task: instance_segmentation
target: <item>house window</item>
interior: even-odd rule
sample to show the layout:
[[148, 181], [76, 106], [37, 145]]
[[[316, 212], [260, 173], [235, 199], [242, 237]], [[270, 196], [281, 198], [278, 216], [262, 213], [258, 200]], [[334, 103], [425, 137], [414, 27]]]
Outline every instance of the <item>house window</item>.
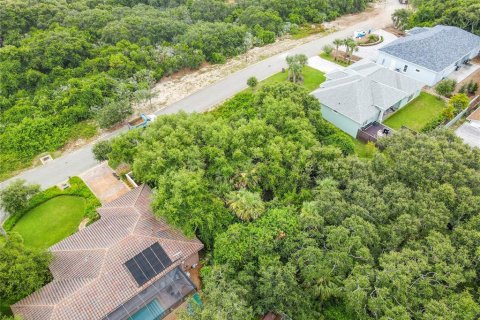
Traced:
[[384, 65], [385, 63], [385, 59], [384, 57], [381, 64]]
[[408, 65], [405, 65], [403, 69], [403, 72], [406, 72], [408, 68]]

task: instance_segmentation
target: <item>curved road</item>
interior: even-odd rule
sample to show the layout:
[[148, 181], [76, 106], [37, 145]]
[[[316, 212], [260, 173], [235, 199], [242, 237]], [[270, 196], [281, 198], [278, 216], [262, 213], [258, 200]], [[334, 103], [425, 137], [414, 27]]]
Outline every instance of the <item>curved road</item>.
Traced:
[[[288, 55], [303, 53], [309, 57], [318, 55], [324, 45], [329, 44], [336, 38], [350, 37], [355, 30], [369, 29], [373, 30], [383, 28], [391, 23], [391, 15], [395, 9], [402, 7], [398, 0], [385, 0], [381, 13], [362, 22], [343, 29], [328, 35], [324, 37], [299, 46], [295, 48], [268, 58], [230, 75], [216, 83], [202, 89], [181, 100], [154, 113], [158, 115], [175, 113], [179, 111], [192, 112], [205, 112], [237, 93], [246, 88], [246, 82], [249, 77], [254, 76], [261, 80], [266, 78], [278, 72], [287, 67], [285, 59]], [[23, 179], [30, 183], [39, 183], [43, 189], [64, 181], [70, 176], [75, 176], [99, 164], [93, 157], [92, 150], [92, 143], [70, 153], [64, 155], [44, 165], [30, 169], [0, 184], [0, 189], [4, 188], [15, 179]], [[126, 131], [126, 128], [122, 128], [102, 138], [107, 139]], [[3, 219], [0, 212], [0, 221]]]

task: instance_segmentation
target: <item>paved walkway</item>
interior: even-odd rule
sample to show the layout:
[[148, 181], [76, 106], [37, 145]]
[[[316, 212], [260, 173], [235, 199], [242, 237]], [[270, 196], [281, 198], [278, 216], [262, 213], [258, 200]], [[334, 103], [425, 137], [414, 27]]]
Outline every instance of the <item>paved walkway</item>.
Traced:
[[108, 166], [107, 162], [103, 162], [103, 163], [81, 174], [80, 177], [88, 186], [99, 200], [103, 203], [107, 203], [112, 201], [116, 199], [130, 190], [122, 180], [118, 179], [114, 176], [114, 171]]
[[337, 64], [322, 58], [318, 56], [314, 56], [308, 59], [308, 65], [311, 67], [321, 71], [325, 73], [329, 73], [335, 71], [344, 69], [345, 68]]
[[472, 147], [476, 147], [480, 148], [480, 128], [475, 127], [468, 122], [466, 122], [455, 131], [456, 135], [464, 140], [464, 142]]

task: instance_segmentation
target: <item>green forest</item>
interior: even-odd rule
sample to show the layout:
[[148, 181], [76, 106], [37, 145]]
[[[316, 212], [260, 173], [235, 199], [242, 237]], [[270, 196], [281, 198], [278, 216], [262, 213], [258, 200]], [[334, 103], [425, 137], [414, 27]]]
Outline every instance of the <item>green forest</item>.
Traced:
[[197, 235], [206, 245], [205, 265], [202, 270], [204, 307], [191, 314], [186, 314], [184, 319], [256, 319], [270, 311], [295, 319], [473, 319], [480, 311], [478, 282], [480, 233], [480, 150], [470, 148], [451, 133], [443, 131], [415, 135], [407, 131], [398, 133], [383, 141], [384, 150], [377, 152], [371, 160], [363, 160], [341, 151], [342, 142], [333, 138], [337, 132], [321, 116], [319, 103], [299, 86], [286, 83], [263, 87], [257, 92], [240, 94], [212, 113], [199, 115], [181, 114], [161, 117], [144, 131], [134, 131], [113, 140], [109, 156], [111, 165], [126, 162], [132, 166], [136, 178], [155, 187], [153, 207], [155, 213], [190, 236]]
[[341, 1], [283, 0], [242, 0], [235, 3], [217, 0], [89, 0], [74, 1], [56, 0], [26, 1], [22, 0], [0, 0], [0, 150], [0, 178], [18, 168], [29, 166], [33, 158], [40, 153], [58, 149], [70, 140], [94, 133], [97, 125], [107, 128], [125, 119], [132, 111], [132, 103], [144, 101], [151, 95], [150, 89], [156, 81], [181, 69], [197, 69], [203, 62], [220, 63], [253, 47], [275, 42], [276, 37], [288, 33], [295, 33], [298, 27], [306, 23], [318, 23], [365, 9], [370, 0]]
[[480, 35], [480, 2], [477, 0], [410, 0], [410, 4], [413, 10], [407, 9], [401, 9], [397, 11], [395, 18], [400, 18], [396, 25], [406, 29], [418, 26], [434, 26], [438, 24], [456, 26], [470, 32]]

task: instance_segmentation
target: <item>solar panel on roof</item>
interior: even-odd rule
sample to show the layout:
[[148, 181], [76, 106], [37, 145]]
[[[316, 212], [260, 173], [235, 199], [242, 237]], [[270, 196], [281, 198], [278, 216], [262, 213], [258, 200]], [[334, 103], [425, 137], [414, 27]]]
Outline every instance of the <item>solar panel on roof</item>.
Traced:
[[157, 243], [156, 243], [151, 246], [151, 247], [156, 256], [158, 257], [165, 268], [166, 268], [172, 264], [172, 262], [162, 247]]
[[144, 255], [151, 264], [152, 268], [154, 269], [157, 274], [164, 270], [165, 268], [161, 262], [157, 257], [153, 251], [151, 247], [149, 247], [148, 250], [144, 250], [143, 253]]
[[136, 261], [140, 268], [145, 274], [148, 279], [150, 279], [156, 275], [157, 274], [153, 269], [147, 260], [143, 255], [142, 253], [141, 253], [134, 257], [135, 262]]
[[155, 243], [148, 248], [147, 248], [126, 262], [125, 265], [128, 269], [138, 284], [140, 286], [160, 273], [170, 266], [173, 263], [159, 243]]
[[148, 281], [147, 277], [145, 275], [139, 267], [137, 263], [132, 259], [125, 263], [126, 267], [127, 267], [134, 278], [139, 285], [140, 285]]

